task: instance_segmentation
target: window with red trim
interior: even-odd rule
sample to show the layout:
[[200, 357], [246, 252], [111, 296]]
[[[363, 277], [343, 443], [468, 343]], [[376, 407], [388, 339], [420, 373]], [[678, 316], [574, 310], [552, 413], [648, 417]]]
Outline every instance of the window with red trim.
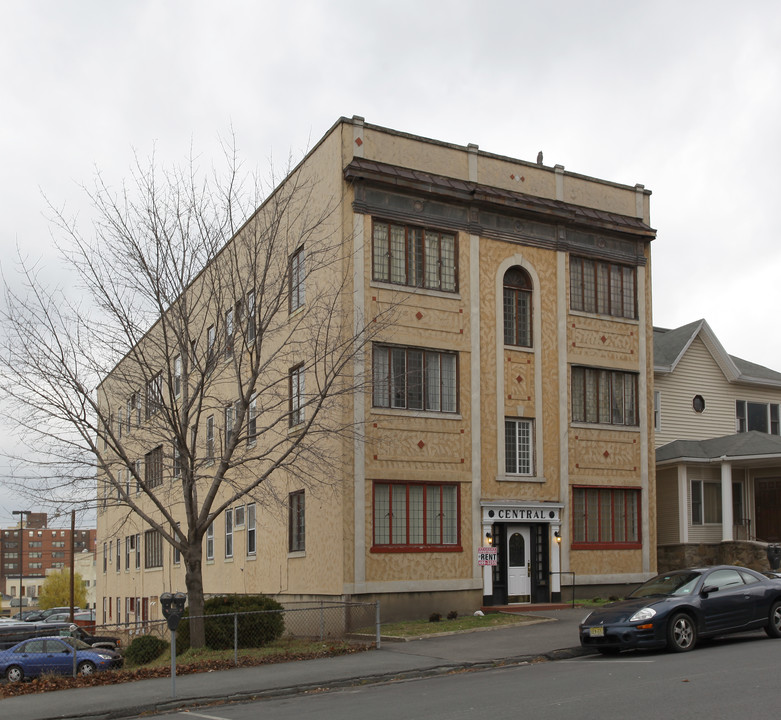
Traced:
[[636, 548], [640, 547], [640, 490], [628, 488], [576, 487], [573, 491], [573, 547], [580, 545], [593, 547], [601, 545], [631, 547]]
[[374, 509], [373, 550], [412, 549], [459, 549], [460, 509], [458, 486], [453, 484], [394, 483], [375, 482], [374, 487]]

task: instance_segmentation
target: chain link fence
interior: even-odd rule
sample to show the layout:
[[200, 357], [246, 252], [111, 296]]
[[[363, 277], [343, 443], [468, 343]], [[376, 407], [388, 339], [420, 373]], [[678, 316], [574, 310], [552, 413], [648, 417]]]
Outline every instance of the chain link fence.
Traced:
[[[288, 604], [281, 609], [204, 615], [200, 617], [184, 617], [178, 625], [176, 649], [178, 654], [190, 649], [192, 637], [202, 621], [206, 650], [224, 652], [223, 657], [238, 665], [241, 657], [275, 649], [283, 654], [292, 647], [292, 654], [308, 643], [325, 643], [355, 640], [380, 645], [380, 602], [367, 603], [330, 601], [311, 601]], [[169, 643], [172, 638], [165, 620], [97, 625], [76, 629], [72, 626], [45, 628], [31, 624], [29, 631], [23, 627], [13, 637], [8, 633], [6, 648], [12, 643], [24, 642], [0, 670], [0, 677], [5, 675], [10, 681], [50, 674], [86, 674], [123, 665], [122, 654], [137, 637], [152, 636]]]

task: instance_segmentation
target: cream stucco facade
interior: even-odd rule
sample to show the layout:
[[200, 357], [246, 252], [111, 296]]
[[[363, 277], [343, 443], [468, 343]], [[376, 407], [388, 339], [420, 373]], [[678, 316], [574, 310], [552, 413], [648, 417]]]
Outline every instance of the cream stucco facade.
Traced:
[[[313, 204], [339, 198], [337, 212], [328, 216], [342, 252], [339, 269], [346, 282], [335, 310], [347, 326], [360, 327], [391, 311], [394, 319], [355, 354], [353, 377], [372, 381], [334, 409], [358, 433], [323, 439], [340, 458], [340, 475], [307, 485], [301, 498], [305, 540], [290, 546], [292, 493], [302, 490], [295, 476], [278, 472], [263, 486], [230, 506], [230, 554], [224, 514], [215, 519], [211, 553], [203, 562], [205, 593], [266, 593], [285, 601], [314, 598], [380, 599], [387, 616], [514, 603], [548, 602], [562, 598], [562, 584], [588, 587], [639, 582], [656, 571], [650, 247], [656, 232], [650, 226], [649, 191], [567, 172], [562, 166], [550, 167], [373, 126], [356, 117], [338, 120], [293, 173], [318, 179]], [[157, 617], [159, 593], [184, 589], [184, 568], [167, 545], [157, 566], [145, 568], [144, 521], [127, 514], [120, 498], [103, 503], [98, 519], [98, 618], [126, 622]], [[139, 411], [136, 433], [139, 458], [154, 439]], [[176, 518], [178, 489], [175, 479], [160, 489]], [[105, 404], [113, 403], [118, 378], [109, 376], [101, 389]], [[306, 277], [308, 299], [329, 277], [315, 273]], [[480, 565], [479, 548], [495, 547], [496, 565]], [[223, 401], [231, 399], [228, 379]]]

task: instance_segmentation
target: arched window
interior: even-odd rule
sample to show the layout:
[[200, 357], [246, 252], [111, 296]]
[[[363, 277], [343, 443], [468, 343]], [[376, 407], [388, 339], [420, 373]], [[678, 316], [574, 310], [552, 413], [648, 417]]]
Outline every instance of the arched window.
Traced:
[[506, 271], [503, 282], [504, 332], [504, 344], [525, 347], [532, 347], [532, 285], [528, 273], [522, 268], [515, 266]]
[[522, 533], [513, 533], [509, 540], [508, 547], [509, 561], [508, 563], [510, 567], [523, 567], [526, 563], [525, 542]]

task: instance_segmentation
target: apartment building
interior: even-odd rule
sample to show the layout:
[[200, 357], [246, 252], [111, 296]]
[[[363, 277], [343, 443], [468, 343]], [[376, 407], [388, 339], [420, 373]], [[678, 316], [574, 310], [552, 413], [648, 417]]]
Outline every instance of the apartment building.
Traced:
[[[340, 461], [308, 472], [308, 482], [283, 469], [215, 516], [204, 539], [202, 565], [205, 594], [260, 592], [285, 601], [336, 598], [381, 600], [384, 618], [431, 611], [472, 611], [481, 606], [559, 601], [573, 583], [578, 595], [643, 581], [656, 571], [651, 295], [649, 191], [499, 154], [375, 126], [355, 117], [339, 119], [290, 175], [318, 179], [310, 203], [331, 204], [328, 238], [341, 248], [340, 262], [318, 272], [314, 260], [324, 239], [315, 233], [286, 256], [289, 294], [284, 308], [291, 346], [281, 366], [268, 368], [288, 396], [237, 397], [227, 369], [192, 433], [207, 460], [197, 470], [203, 493], [229, 441], [253, 448], [281, 437], [270, 423], [265, 436], [256, 431], [265, 414], [284, 401], [288, 435], [305, 422], [316, 369], [307, 365], [305, 342], [295, 346], [298, 315], [336, 275], [343, 281], [332, 315], [346, 327], [370, 327], [375, 318], [392, 316], [355, 354], [348, 367], [358, 390], [326, 410], [357, 432], [320, 438]], [[141, 353], [131, 352], [99, 389], [105, 415], [127, 442], [125, 456], [107, 461], [98, 478], [98, 620], [128, 622], [158, 616], [157, 595], [185, 588], [185, 563], [139, 513], [129, 513], [127, 499], [137, 497], [142, 512], [172, 526], [185, 527], [181, 450], [153, 430], [156, 413], [177, 401], [183, 380], [182, 357], [158, 353], [145, 381], [124, 382]], [[201, 320], [192, 348], [210, 348], [227, 333], [231, 368], [255, 339], [255, 289], [242, 279], [244, 270], [231, 274], [236, 297], [218, 314]], [[247, 460], [215, 498], [218, 502], [263, 473], [263, 462]]]

